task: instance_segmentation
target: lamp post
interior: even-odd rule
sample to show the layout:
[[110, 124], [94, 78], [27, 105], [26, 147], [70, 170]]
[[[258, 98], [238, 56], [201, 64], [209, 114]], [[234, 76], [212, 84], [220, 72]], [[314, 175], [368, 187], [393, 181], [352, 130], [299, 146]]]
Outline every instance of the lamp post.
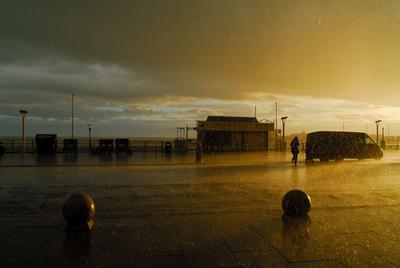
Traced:
[[282, 138], [283, 150], [286, 150], [285, 135], [285, 122], [288, 117], [286, 116], [282, 117], [281, 116], [282, 126]]
[[73, 140], [74, 136], [74, 94], [72, 94], [71, 97], [71, 137]]
[[275, 129], [275, 150], [278, 151], [278, 120], [277, 122], [278, 118], [278, 114], [277, 116], [278, 108], [278, 104], [276, 101], [275, 106], [275, 127], [274, 125]]
[[282, 124], [283, 137], [283, 141], [285, 141], [285, 122], [288, 117], [286, 116], [282, 117], [281, 116]]
[[382, 127], [382, 134], [381, 143], [381, 147], [382, 149], [386, 149], [386, 143], [384, 138], [385, 134], [384, 131], [384, 127]]
[[379, 133], [379, 123], [383, 121], [381, 120], [377, 120], [375, 121], [376, 127], [376, 142], [379, 147], [379, 137], [378, 139]]
[[21, 153], [24, 154], [25, 152], [25, 118], [28, 112], [25, 110], [21, 110], [19, 111], [22, 117], [22, 144]]
[[90, 123], [88, 124], [89, 138], [89, 152], [91, 152], [91, 131], [93, 127], [94, 126]]

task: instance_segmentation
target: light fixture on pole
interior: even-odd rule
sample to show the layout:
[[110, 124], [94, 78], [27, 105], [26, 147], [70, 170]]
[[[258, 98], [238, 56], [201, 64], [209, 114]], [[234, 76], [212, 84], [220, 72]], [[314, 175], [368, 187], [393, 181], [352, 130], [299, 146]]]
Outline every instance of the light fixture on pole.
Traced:
[[89, 137], [89, 152], [91, 152], [91, 131], [93, 127], [93, 124], [89, 123], [88, 125]]
[[20, 113], [22, 117], [22, 144], [21, 153], [25, 154], [25, 118], [28, 112], [25, 110], [19, 110]]
[[381, 120], [377, 120], [375, 121], [376, 127], [376, 142], [378, 146], [379, 144], [379, 137], [378, 139], [379, 133], [379, 123], [383, 121]]

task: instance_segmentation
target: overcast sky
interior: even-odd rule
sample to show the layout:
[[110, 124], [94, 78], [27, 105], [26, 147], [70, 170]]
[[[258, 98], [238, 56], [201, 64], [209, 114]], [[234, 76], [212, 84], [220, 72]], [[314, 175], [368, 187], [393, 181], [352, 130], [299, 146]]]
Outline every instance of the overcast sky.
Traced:
[[228, 115], [253, 116], [256, 104], [259, 119], [274, 120], [275, 102], [279, 103], [279, 116], [288, 116], [287, 131], [292, 133], [325, 129], [366, 131], [374, 133], [374, 120], [383, 119], [385, 128], [390, 128], [391, 135], [400, 133], [400, 1], [347, 0], [313, 1], [258, 1], [254, 0], [200, 1], [178, 1], [1, 1], [0, 17], [0, 136], [19, 135], [20, 125], [19, 108], [28, 110], [27, 126], [28, 134], [43, 133], [56, 133], [64, 137], [70, 133], [70, 109], [71, 93], [75, 93], [77, 135], [87, 135], [86, 125], [90, 120], [94, 125], [94, 135], [133, 136], [175, 136], [177, 125], [194, 125], [196, 121], [205, 119], [207, 115]]

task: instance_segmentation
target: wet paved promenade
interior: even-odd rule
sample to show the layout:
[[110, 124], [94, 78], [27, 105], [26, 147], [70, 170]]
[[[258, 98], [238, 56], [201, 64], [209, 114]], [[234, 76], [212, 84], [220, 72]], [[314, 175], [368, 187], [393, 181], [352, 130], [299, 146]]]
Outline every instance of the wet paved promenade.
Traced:
[[[135, 154], [131, 157], [112, 157], [107, 160], [80, 154], [78, 159], [67, 159], [60, 155], [55, 159], [37, 159], [28, 154], [23, 160], [17, 155], [5, 155], [0, 161], [0, 267], [393, 267], [400, 266], [400, 153], [386, 153], [382, 161], [347, 161], [308, 165], [300, 162], [296, 168], [290, 165], [290, 155], [271, 153], [258, 153], [205, 155], [202, 164], [194, 164], [194, 155], [166, 157], [160, 154]], [[71, 192], [85, 192], [92, 196], [96, 204], [95, 227], [91, 234], [65, 235], [61, 209], [62, 205]], [[308, 218], [283, 220], [280, 206], [283, 195], [290, 189], [303, 189], [311, 196], [313, 207]]]

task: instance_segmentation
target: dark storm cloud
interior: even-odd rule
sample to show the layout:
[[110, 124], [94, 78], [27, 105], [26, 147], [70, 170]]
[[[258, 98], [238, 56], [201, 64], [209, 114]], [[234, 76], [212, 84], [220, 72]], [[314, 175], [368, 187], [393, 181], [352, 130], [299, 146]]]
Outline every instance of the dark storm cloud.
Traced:
[[[114, 64], [142, 74], [150, 74], [160, 80], [165, 73], [166, 92], [171, 95], [200, 95], [221, 98], [244, 98], [243, 91], [253, 90], [242, 86], [248, 84], [267, 92], [311, 96], [345, 98], [357, 100], [394, 103], [389, 94], [397, 94], [398, 75], [397, 71], [400, 67], [399, 39], [397, 34], [400, 24], [397, 14], [400, 10], [400, 4], [392, 1], [291, 1], [253, 1], [232, 0], [228, 1], [28, 1], [5, 1], [0, 11], [0, 31], [4, 48], [0, 55], [4, 61], [13, 62], [32, 57], [28, 51], [41, 51], [47, 54], [55, 54], [63, 58], [67, 56], [79, 62]], [[228, 88], [215, 86], [214, 80], [233, 84]], [[202, 84], [202, 91], [192, 85]], [[28, 46], [19, 53], [18, 47]], [[386, 93], [381, 95], [378, 88]], [[369, 94], [360, 94], [369, 90]]]
[[80, 95], [94, 98], [123, 99], [151, 96], [162, 92], [162, 86], [155, 81], [142, 75], [123, 69], [116, 65], [86, 64], [58, 59], [46, 59], [29, 63], [19, 62], [0, 65], [0, 88], [7, 90], [12, 90], [18, 93], [18, 91], [35, 92], [38, 96], [50, 93], [70, 94], [76, 91]]
[[[179, 78], [167, 80], [166, 90], [186, 95], [203, 94], [210, 97], [239, 98], [244, 89], [241, 84], [262, 87], [264, 92], [357, 99], [368, 101], [392, 101], [388, 94], [397, 94], [398, 77], [397, 72], [400, 66], [399, 40], [396, 34], [400, 23], [396, 16], [400, 10], [400, 4], [392, 1], [256, 1], [121, 1], [117, 3], [109, 1], [33, 1], [29, 2], [9, 1], [2, 3], [0, 14], [0, 29], [3, 42], [15, 52], [17, 47], [24, 45], [43, 51], [73, 58], [78, 62], [115, 64], [139, 73], [150, 73], [159, 79], [165, 72]], [[218, 80], [240, 85], [227, 88], [215, 86], [214, 78]], [[2, 58], [12, 61], [21, 61], [19, 54], [13, 58], [3, 51]], [[186, 85], [203, 85], [203, 91]], [[377, 88], [383, 89], [386, 94], [380, 94]], [[25, 49], [21, 54], [24, 58], [27, 53]], [[370, 94], [359, 94], [367, 90]]]
[[[92, 118], [96, 118], [96, 120], [110, 120], [122, 118], [133, 118], [143, 116], [161, 115], [161, 112], [153, 109], [122, 105], [104, 106], [104, 102], [91, 102], [89, 106], [77, 98], [76, 102], [75, 113], [75, 117], [87, 122]], [[7, 116], [19, 116], [17, 112], [22, 107], [29, 110], [29, 117], [34, 117], [39, 119], [46, 120], [51, 118], [63, 121], [69, 121], [71, 116], [70, 105], [70, 95], [69, 98], [64, 98], [62, 102], [46, 102], [42, 103], [18, 106], [13, 103], [5, 103], [0, 106], [0, 115]]]
[[[43, 125], [59, 120], [61, 125], [67, 125], [71, 92], [76, 94], [78, 116], [82, 122], [91, 119], [104, 120], [126, 123], [146, 119], [153, 122], [169, 122], [171, 129], [182, 120], [202, 119], [208, 114], [251, 115], [254, 105], [263, 106], [264, 117], [273, 118], [275, 101], [281, 102], [285, 114], [291, 113], [306, 121], [315, 114], [315, 120], [342, 120], [346, 114], [356, 118], [393, 116], [392, 112], [381, 107], [370, 114], [365, 112], [369, 103], [390, 104], [397, 107], [400, 61], [400, 40], [398, 36], [400, 4], [394, 1], [338, 1], [291, 1], [243, 1], [239, 0], [219, 1], [161, 1], [2, 1], [0, 12], [0, 123], [17, 118], [16, 111], [22, 107], [30, 110], [30, 115]], [[346, 99], [354, 102], [338, 101], [334, 99]], [[316, 99], [308, 99], [300, 96], [308, 96]], [[156, 128], [156, 124], [151, 126], [153, 132]]]

